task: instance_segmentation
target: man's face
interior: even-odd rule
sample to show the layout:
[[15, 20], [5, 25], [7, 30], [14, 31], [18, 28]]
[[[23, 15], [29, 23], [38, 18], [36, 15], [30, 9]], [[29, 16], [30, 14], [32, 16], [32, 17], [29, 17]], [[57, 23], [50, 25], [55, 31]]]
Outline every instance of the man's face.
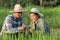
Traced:
[[16, 18], [20, 18], [22, 16], [22, 12], [14, 12], [14, 14]]
[[33, 21], [37, 21], [38, 18], [36, 14], [32, 13], [31, 12], [30, 17], [32, 20]]

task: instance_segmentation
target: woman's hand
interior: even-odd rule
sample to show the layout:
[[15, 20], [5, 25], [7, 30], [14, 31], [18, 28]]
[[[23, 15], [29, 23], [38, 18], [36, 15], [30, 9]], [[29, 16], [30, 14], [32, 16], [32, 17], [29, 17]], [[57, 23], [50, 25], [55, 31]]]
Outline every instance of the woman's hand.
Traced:
[[32, 29], [31, 27], [28, 31], [28, 32], [32, 33]]

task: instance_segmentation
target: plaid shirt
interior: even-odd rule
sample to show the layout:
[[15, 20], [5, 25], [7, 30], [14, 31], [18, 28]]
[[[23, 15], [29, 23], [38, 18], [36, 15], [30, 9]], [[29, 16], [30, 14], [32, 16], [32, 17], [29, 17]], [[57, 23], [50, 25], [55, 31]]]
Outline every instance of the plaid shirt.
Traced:
[[23, 25], [24, 23], [23, 18], [21, 17], [18, 19], [17, 19], [12, 15], [8, 15], [5, 20], [2, 28], [2, 32], [9, 33], [16, 33], [20, 31], [19, 27]]

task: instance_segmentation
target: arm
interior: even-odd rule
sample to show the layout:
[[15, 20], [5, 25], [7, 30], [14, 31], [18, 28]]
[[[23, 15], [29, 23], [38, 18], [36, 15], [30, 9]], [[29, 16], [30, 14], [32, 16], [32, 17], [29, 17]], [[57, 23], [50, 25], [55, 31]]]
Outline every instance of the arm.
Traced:
[[12, 28], [12, 19], [8, 17], [5, 19], [2, 29], [2, 32], [9, 33], [13, 33], [18, 31], [19, 29], [20, 31], [19, 27], [17, 28]]

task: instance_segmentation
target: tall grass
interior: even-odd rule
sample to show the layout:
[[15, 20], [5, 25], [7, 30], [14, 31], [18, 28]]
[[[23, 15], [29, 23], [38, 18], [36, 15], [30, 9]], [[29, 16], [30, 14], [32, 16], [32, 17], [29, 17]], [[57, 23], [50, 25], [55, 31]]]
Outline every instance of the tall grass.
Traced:
[[[24, 33], [20, 33], [19, 31], [18, 35], [18, 39], [15, 35], [17, 34], [9, 34], [3, 33], [2, 37], [0, 39], [3, 40], [60, 40], [60, 31], [56, 30], [55, 31], [51, 31], [50, 35], [47, 35], [46, 33], [39, 31], [33, 31], [32, 35], [26, 32]], [[56, 33], [56, 31], [57, 31], [57, 32]]]

